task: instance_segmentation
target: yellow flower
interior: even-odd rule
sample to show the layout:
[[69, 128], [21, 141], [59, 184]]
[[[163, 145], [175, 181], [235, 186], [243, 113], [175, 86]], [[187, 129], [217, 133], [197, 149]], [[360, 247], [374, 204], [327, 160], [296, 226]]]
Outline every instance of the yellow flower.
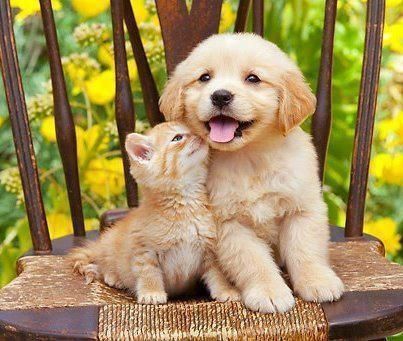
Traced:
[[398, 146], [403, 145], [403, 111], [401, 111], [394, 117], [389, 119], [385, 119], [379, 122], [378, 127], [378, 135], [380, 139], [386, 141], [386, 147], [390, 147], [392, 148]]
[[0, 117], [0, 128], [2, 126], [5, 121], [5, 118], [1, 116]]
[[89, 18], [97, 16], [102, 13], [108, 9], [110, 5], [110, 1], [108, 0], [72, 0], [72, 5], [74, 9], [75, 10], [82, 16], [86, 18]]
[[399, 145], [403, 145], [403, 111], [400, 111], [400, 112], [396, 118], [393, 120], [396, 122], [395, 125], [395, 132], [398, 138], [398, 143]]
[[390, 134], [393, 133], [394, 129], [393, 119], [384, 119], [378, 123], [378, 134], [379, 138], [383, 140], [387, 139]]
[[103, 198], [111, 198], [109, 197], [122, 194], [124, 187], [124, 177], [122, 160], [118, 158], [107, 159], [103, 158], [99, 158], [91, 161], [87, 170], [86, 170], [84, 178], [86, 183], [92, 192]]
[[76, 95], [82, 92], [82, 91], [85, 86], [85, 81], [94, 76], [99, 74], [100, 66], [98, 62], [94, 59], [90, 57], [87, 53], [74, 53], [66, 57], [62, 58], [63, 67], [67, 76], [72, 80], [73, 86], [72, 94]]
[[387, 0], [386, 2], [386, 6], [387, 8], [391, 8], [396, 7], [402, 4], [402, 0]]
[[385, 166], [386, 163], [390, 163], [391, 158], [389, 154], [377, 154], [372, 160], [370, 166], [370, 174], [379, 179], [383, 178], [383, 174]]
[[403, 53], [403, 18], [400, 18], [398, 21], [392, 24], [385, 24], [384, 33], [384, 46], [387, 46], [392, 50], [396, 52]]
[[80, 127], [76, 127], [77, 149], [78, 156], [80, 165], [87, 161], [88, 157], [90, 159], [94, 158], [107, 149], [109, 141], [109, 137], [99, 125], [94, 125], [89, 129], [85, 131]]
[[138, 78], [138, 74], [137, 67], [136, 63], [134, 59], [129, 59], [127, 63], [129, 72], [129, 77], [132, 81], [137, 79]]
[[111, 67], [113, 67], [114, 63], [114, 57], [112, 47], [110, 44], [103, 44], [99, 47], [98, 52], [98, 60], [104, 65]]
[[403, 154], [399, 153], [394, 155], [381, 153], [374, 157], [371, 163], [370, 170], [371, 175], [380, 180], [384, 182], [389, 184], [393, 184], [403, 186]]
[[[98, 52], [98, 59], [101, 63], [110, 67], [114, 67], [114, 59], [113, 52], [111, 49], [109, 44], [104, 44], [99, 47]], [[137, 79], [138, 78], [138, 74], [137, 67], [135, 60], [131, 57], [127, 62], [127, 64], [129, 72], [129, 77], [132, 81]]]
[[229, 1], [225, 1], [222, 6], [220, 24], [219, 28], [219, 32], [224, 32], [226, 31], [234, 24], [236, 15], [232, 8], [231, 4]]
[[47, 221], [50, 235], [51, 239], [57, 238], [73, 233], [73, 229], [71, 220], [69, 216], [65, 214], [59, 213], [52, 213], [47, 215]]
[[[51, 239], [59, 238], [73, 233], [73, 227], [70, 215], [62, 213], [51, 213], [47, 215], [47, 221], [50, 235]], [[93, 230], [98, 228], [99, 224], [98, 220], [93, 218], [85, 219], [84, 223], [86, 231]]]
[[[72, 0], [72, 5], [75, 10], [82, 16], [86, 18], [89, 18], [97, 16], [105, 11], [109, 8], [110, 4], [110, 0], [96, 0], [98, 1], [90, 0]], [[132, 7], [135, 14], [136, 20], [138, 24], [148, 19], [149, 14], [145, 7], [144, 0], [131, 0]]]
[[396, 254], [401, 248], [400, 237], [397, 231], [397, 225], [395, 221], [390, 218], [380, 218], [380, 219], [366, 223], [364, 227], [364, 232], [372, 235], [380, 239], [383, 243], [387, 252], [392, 255]]
[[156, 31], [160, 32], [161, 28], [160, 27], [160, 23], [159, 19], [157, 15], [153, 15], [150, 21], [154, 26], [156, 30]]
[[115, 93], [115, 78], [114, 73], [111, 69], [104, 71], [86, 81], [85, 86], [86, 92], [90, 101], [95, 104], [100, 105], [104, 105], [110, 102], [114, 99]]
[[[30, 16], [34, 15], [40, 11], [40, 5], [39, 0], [11, 0], [10, 3], [11, 7], [20, 9], [19, 13], [15, 16], [15, 20], [21, 21]], [[62, 7], [60, 0], [53, 0], [52, 2], [52, 6], [53, 10], [60, 10]]]
[[43, 137], [50, 142], [55, 142], [56, 140], [55, 121], [53, 116], [50, 116], [43, 119], [41, 124], [40, 131]]
[[131, 0], [131, 4], [134, 12], [136, 21], [138, 25], [148, 19], [149, 15], [148, 11], [146, 9], [144, 0]]

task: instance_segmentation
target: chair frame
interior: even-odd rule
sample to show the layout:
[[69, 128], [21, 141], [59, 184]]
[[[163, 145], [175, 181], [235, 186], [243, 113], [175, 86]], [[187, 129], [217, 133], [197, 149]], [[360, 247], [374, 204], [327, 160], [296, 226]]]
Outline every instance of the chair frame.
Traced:
[[[0, 49], [1, 65], [14, 141], [22, 183], [34, 254], [54, 254], [63, 253], [85, 235], [78, 169], [76, 139], [72, 112], [69, 104], [61, 61], [54, 18], [50, 0], [40, 0], [41, 12], [49, 60], [53, 90], [56, 136], [64, 171], [74, 233], [74, 237], [54, 241], [53, 248], [49, 235], [41, 192], [34, 149], [32, 141], [13, 31], [11, 10], [9, 0], [1, 0], [0, 5]], [[385, 10], [385, 0], [368, 0], [362, 73], [350, 178], [350, 184], [344, 237], [340, 229], [331, 231], [335, 240], [356, 240], [368, 238], [363, 236], [363, 225], [371, 146], [374, 126], [382, 47], [382, 39]], [[124, 35], [124, 23], [126, 25], [139, 75], [147, 118], [152, 126], [165, 120], [158, 107], [159, 94], [148, 63], [130, 0], [111, 0], [111, 14], [112, 18], [116, 82], [115, 113], [123, 161], [128, 207], [134, 207], [138, 205], [137, 185], [130, 175], [128, 158], [124, 149], [124, 141], [127, 134], [135, 130], [135, 108], [133, 103], [127, 64]], [[157, 13], [159, 17], [165, 49], [168, 74], [172, 72], [177, 64], [184, 58], [197, 43], [218, 31], [222, 0], [193, 0], [192, 7], [189, 13], [184, 1], [156, 0]], [[319, 161], [319, 177], [323, 180], [332, 117], [331, 96], [334, 35], [337, 10], [337, 0], [326, 0], [320, 64], [317, 91], [317, 106], [312, 121], [312, 134]], [[234, 30], [239, 33], [246, 29], [250, 7], [252, 7], [253, 30], [256, 34], [263, 35], [264, 25], [264, 0], [240, 0]], [[380, 336], [384, 330], [393, 331], [393, 325], [403, 325], [403, 312], [399, 310], [375, 327], [369, 323], [385, 316], [375, 314], [369, 318], [355, 316], [356, 322], [364, 319], [365, 335]], [[330, 325], [330, 337], [360, 336], [360, 332], [354, 331], [354, 321], [347, 325], [337, 319], [337, 311], [330, 306], [324, 310], [336, 319]], [[103, 215], [101, 225], [106, 225], [125, 214], [126, 210], [114, 210]], [[373, 303], [395, 301], [395, 296], [381, 295]], [[349, 302], [340, 307], [357, 311]], [[359, 305], [359, 298], [354, 296], [353, 300]]]

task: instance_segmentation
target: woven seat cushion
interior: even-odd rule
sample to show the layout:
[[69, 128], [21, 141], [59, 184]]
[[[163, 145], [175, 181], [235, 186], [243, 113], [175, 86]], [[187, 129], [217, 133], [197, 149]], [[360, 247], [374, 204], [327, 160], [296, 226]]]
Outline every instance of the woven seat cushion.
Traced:
[[[220, 303], [211, 301], [206, 298], [170, 301], [167, 305], [151, 306], [137, 304], [134, 298], [124, 291], [114, 289], [98, 282], [85, 285], [82, 277], [73, 273], [71, 267], [64, 256], [27, 256], [20, 259], [18, 263], [19, 276], [0, 291], [0, 310], [87, 306], [100, 305], [99, 322], [99, 338], [109, 339], [114, 338], [121, 339], [142, 337], [156, 339], [171, 337], [184, 338], [197, 338], [201, 336], [209, 338], [238, 338], [244, 336], [258, 338], [327, 339], [327, 323], [322, 309], [319, 304], [304, 302], [298, 298], [295, 308], [284, 314], [262, 314], [249, 311], [239, 302]], [[330, 253], [333, 266], [344, 282], [347, 291], [357, 291], [399, 289], [403, 289], [403, 271], [401, 266], [391, 263], [384, 258], [378, 242], [360, 242], [331, 243]]]

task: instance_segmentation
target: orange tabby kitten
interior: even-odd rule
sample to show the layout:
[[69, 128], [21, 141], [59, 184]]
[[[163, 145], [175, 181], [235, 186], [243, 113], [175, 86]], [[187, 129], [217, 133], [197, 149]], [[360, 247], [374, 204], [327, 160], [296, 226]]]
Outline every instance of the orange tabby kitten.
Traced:
[[192, 135], [187, 127], [177, 122], [161, 123], [152, 129], [148, 135], [132, 134], [127, 136], [126, 147], [131, 163], [131, 174], [143, 188], [143, 200], [140, 206], [133, 210], [113, 227], [101, 235], [99, 239], [73, 251], [71, 255], [75, 269], [86, 277], [87, 282], [91, 282], [94, 278], [103, 280], [106, 284], [119, 288], [126, 288], [135, 294], [140, 303], [151, 304], [166, 303], [168, 295], [176, 295], [186, 292], [200, 277], [204, 280], [213, 298], [222, 301], [239, 299], [239, 293], [226, 279], [216, 264], [214, 250], [216, 235], [215, 226], [207, 205], [208, 200], [205, 186], [207, 175], [208, 147], [199, 137]]

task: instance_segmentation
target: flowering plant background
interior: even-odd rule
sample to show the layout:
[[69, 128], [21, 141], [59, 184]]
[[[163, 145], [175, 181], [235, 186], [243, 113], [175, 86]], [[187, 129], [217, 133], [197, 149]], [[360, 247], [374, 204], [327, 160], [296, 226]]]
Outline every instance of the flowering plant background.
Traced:
[[[63, 65], [76, 127], [80, 176], [87, 229], [97, 229], [99, 216], [107, 209], [125, 206], [123, 171], [118, 144], [117, 130], [114, 120], [114, 65], [109, 0], [53, 0]], [[383, 239], [390, 259], [403, 263], [401, 236], [403, 229], [403, 118], [402, 102], [403, 68], [402, 58], [403, 0], [388, 0], [380, 87], [367, 203], [365, 231]], [[63, 173], [55, 136], [52, 95], [42, 25], [39, 13], [39, 0], [10, 0], [15, 12], [15, 31], [27, 102], [51, 237], [56, 238], [72, 232]], [[328, 157], [324, 195], [328, 204], [331, 223], [344, 226], [357, 100], [361, 70], [365, 22], [365, 2], [361, 0], [339, 0], [335, 42], [333, 93], [333, 125]], [[28, 225], [25, 214], [21, 184], [19, 179], [3, 87], [0, 83], [0, 288], [13, 278], [16, 259], [31, 247]], [[297, 61], [314, 90], [317, 80], [324, 9], [324, 0], [276, 0], [265, 4], [265, 37], [276, 43]], [[132, 2], [149, 62], [160, 90], [166, 79], [163, 45], [154, 0], [137, 0]], [[128, 65], [137, 115], [136, 130], [141, 132], [147, 129], [136, 65], [128, 44]], [[224, 0], [220, 28], [220, 32], [233, 30], [238, 0]]]

